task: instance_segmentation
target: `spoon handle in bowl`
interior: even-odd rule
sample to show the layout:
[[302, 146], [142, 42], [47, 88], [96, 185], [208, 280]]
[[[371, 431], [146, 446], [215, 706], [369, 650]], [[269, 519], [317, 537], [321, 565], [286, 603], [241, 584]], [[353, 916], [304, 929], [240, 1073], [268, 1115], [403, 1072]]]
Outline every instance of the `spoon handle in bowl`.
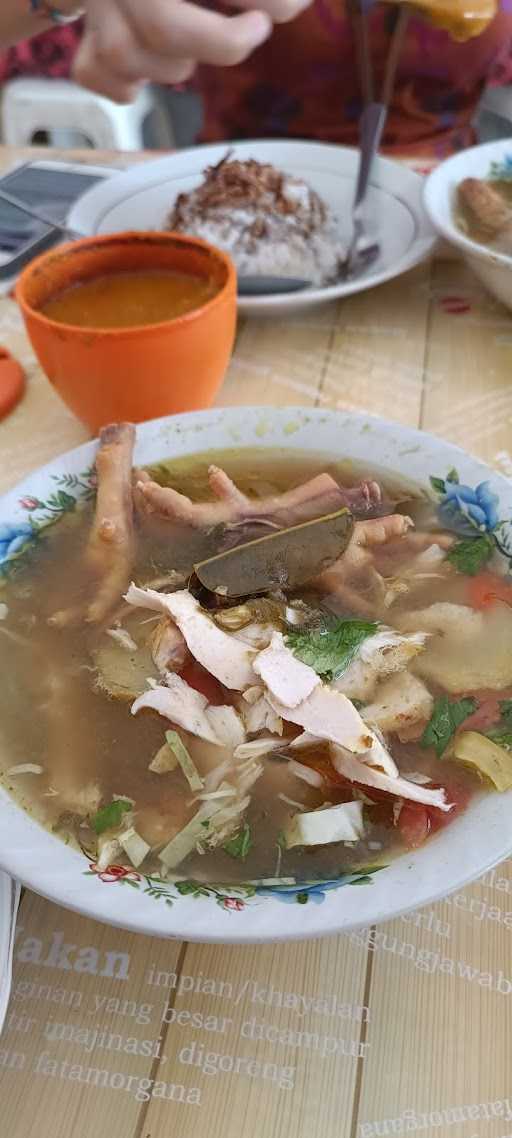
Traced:
[[375, 156], [378, 151], [387, 116], [387, 108], [381, 103], [369, 103], [362, 112], [360, 123], [360, 159], [353, 207], [354, 213], [359, 210], [364, 203], [368, 187]]

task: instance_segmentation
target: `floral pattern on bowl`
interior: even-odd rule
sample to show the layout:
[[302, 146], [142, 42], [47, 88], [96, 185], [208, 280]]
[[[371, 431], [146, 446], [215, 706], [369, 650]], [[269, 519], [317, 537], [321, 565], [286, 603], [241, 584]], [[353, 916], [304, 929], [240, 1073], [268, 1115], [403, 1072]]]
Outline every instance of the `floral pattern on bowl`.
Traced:
[[61, 518], [64, 514], [75, 510], [78, 504], [94, 499], [96, 491], [96, 477], [94, 468], [90, 468], [80, 475], [66, 474], [51, 476], [56, 488], [43, 500], [31, 495], [24, 495], [18, 501], [19, 506], [26, 512], [29, 520], [7, 523], [0, 522], [0, 579], [10, 577], [14, 571], [22, 565], [27, 556], [33, 552], [35, 544], [41, 540], [42, 532]]
[[512, 179], [512, 154], [507, 154], [500, 160], [491, 162], [488, 176], [492, 180], [508, 180]]
[[510, 519], [499, 519], [499, 496], [494, 493], [488, 480], [481, 482], [474, 488], [461, 483], [456, 469], [452, 468], [444, 479], [437, 477], [430, 477], [431, 486], [438, 498], [438, 516], [443, 526], [456, 534], [459, 539], [447, 556], [457, 570], [471, 576], [481, 571], [497, 551], [508, 561], [508, 568], [512, 569], [512, 524]]
[[363, 868], [351, 874], [342, 874], [335, 879], [296, 881], [292, 883], [287, 879], [266, 884], [247, 883], [218, 884], [186, 879], [170, 881], [158, 875], [149, 875], [121, 865], [111, 865], [101, 870], [91, 861], [85, 875], [96, 875], [103, 883], [127, 885], [142, 892], [156, 901], [162, 900], [170, 908], [179, 897], [190, 896], [196, 898], [212, 898], [225, 910], [241, 912], [256, 897], [273, 897], [288, 903], [306, 904], [309, 900], [319, 905], [324, 901], [327, 892], [345, 885], [356, 885], [371, 884], [373, 875], [386, 866]]
[[0, 523], [0, 571], [6, 574], [6, 566], [19, 558], [21, 554], [33, 541], [35, 536], [35, 532], [32, 526], [28, 523], [11, 524], [7, 523]]

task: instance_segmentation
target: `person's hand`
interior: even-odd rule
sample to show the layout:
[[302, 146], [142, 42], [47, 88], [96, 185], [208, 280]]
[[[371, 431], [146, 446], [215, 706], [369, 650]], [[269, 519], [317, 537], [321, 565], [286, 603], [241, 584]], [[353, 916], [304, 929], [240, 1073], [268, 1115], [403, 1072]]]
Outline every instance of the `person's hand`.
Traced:
[[163, 84], [180, 84], [191, 76], [198, 62], [228, 67], [241, 63], [271, 34], [273, 24], [290, 21], [309, 5], [312, 0], [261, 0], [258, 11], [253, 8], [254, 0], [228, 0], [243, 11], [232, 16], [225, 16], [184, 0], [85, 0], [86, 30], [74, 64], [74, 78], [82, 85], [97, 91], [118, 102], [131, 101], [140, 82], [147, 81]]

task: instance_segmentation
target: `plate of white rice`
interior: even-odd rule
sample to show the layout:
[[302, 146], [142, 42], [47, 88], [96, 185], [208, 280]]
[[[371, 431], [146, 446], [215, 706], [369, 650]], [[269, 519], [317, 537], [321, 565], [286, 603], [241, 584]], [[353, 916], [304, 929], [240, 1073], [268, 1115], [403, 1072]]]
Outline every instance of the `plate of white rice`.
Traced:
[[260, 315], [280, 315], [372, 288], [407, 271], [430, 254], [437, 238], [422, 206], [422, 177], [405, 164], [380, 156], [376, 159], [367, 201], [367, 222], [372, 238], [380, 243], [380, 255], [365, 272], [350, 280], [340, 279], [339, 270], [351, 238], [351, 209], [359, 160], [358, 149], [311, 142], [276, 140], [219, 144], [182, 150], [135, 166], [96, 185], [75, 204], [68, 218], [69, 227], [87, 236], [132, 230], [174, 229], [199, 236], [229, 253], [241, 275], [263, 274], [304, 277], [313, 283], [302, 291], [239, 298], [239, 311]]

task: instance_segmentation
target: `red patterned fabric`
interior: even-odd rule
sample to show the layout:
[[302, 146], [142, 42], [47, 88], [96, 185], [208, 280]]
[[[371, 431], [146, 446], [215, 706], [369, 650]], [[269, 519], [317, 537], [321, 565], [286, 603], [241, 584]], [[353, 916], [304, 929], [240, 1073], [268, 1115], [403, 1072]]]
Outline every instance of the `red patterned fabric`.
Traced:
[[73, 59], [82, 34], [82, 26], [81, 21], [64, 26], [53, 28], [27, 41], [10, 48], [0, 56], [0, 83], [19, 77], [38, 77], [69, 78]]
[[[204, 136], [207, 141], [256, 137], [295, 137], [347, 144], [355, 143], [361, 104], [352, 29], [344, 10], [343, 0], [315, 0], [311, 7], [292, 23], [275, 27], [272, 37], [245, 64], [230, 69], [221, 76], [217, 69], [201, 68], [199, 76], [206, 112]], [[384, 139], [384, 149], [399, 154], [440, 158], [473, 142], [472, 117], [486, 83], [512, 83], [512, 0], [502, 0], [500, 13], [485, 34], [466, 43], [454, 43], [447, 34], [418, 19], [410, 20], [401, 56], [394, 98]], [[377, 76], [382, 76], [395, 14], [393, 8], [377, 3], [371, 17], [371, 33]]]
[[[344, 0], [314, 0], [313, 5], [294, 22], [276, 27], [270, 40], [241, 66], [225, 69], [201, 67], [193, 84], [204, 96], [205, 116], [204, 141], [258, 137], [295, 137], [350, 144], [356, 142], [360, 100], [351, 27], [345, 13]], [[432, 28], [420, 20], [410, 20], [384, 143], [388, 151], [438, 158], [473, 141], [472, 116], [485, 83], [512, 83], [512, 0], [501, 0], [500, 13], [485, 34], [465, 44], [454, 44], [446, 33]], [[68, 77], [82, 29], [79, 23], [50, 30], [0, 56], [0, 82], [20, 75]], [[386, 5], [376, 5], [372, 17], [371, 33], [378, 75], [382, 73], [395, 11]]]

